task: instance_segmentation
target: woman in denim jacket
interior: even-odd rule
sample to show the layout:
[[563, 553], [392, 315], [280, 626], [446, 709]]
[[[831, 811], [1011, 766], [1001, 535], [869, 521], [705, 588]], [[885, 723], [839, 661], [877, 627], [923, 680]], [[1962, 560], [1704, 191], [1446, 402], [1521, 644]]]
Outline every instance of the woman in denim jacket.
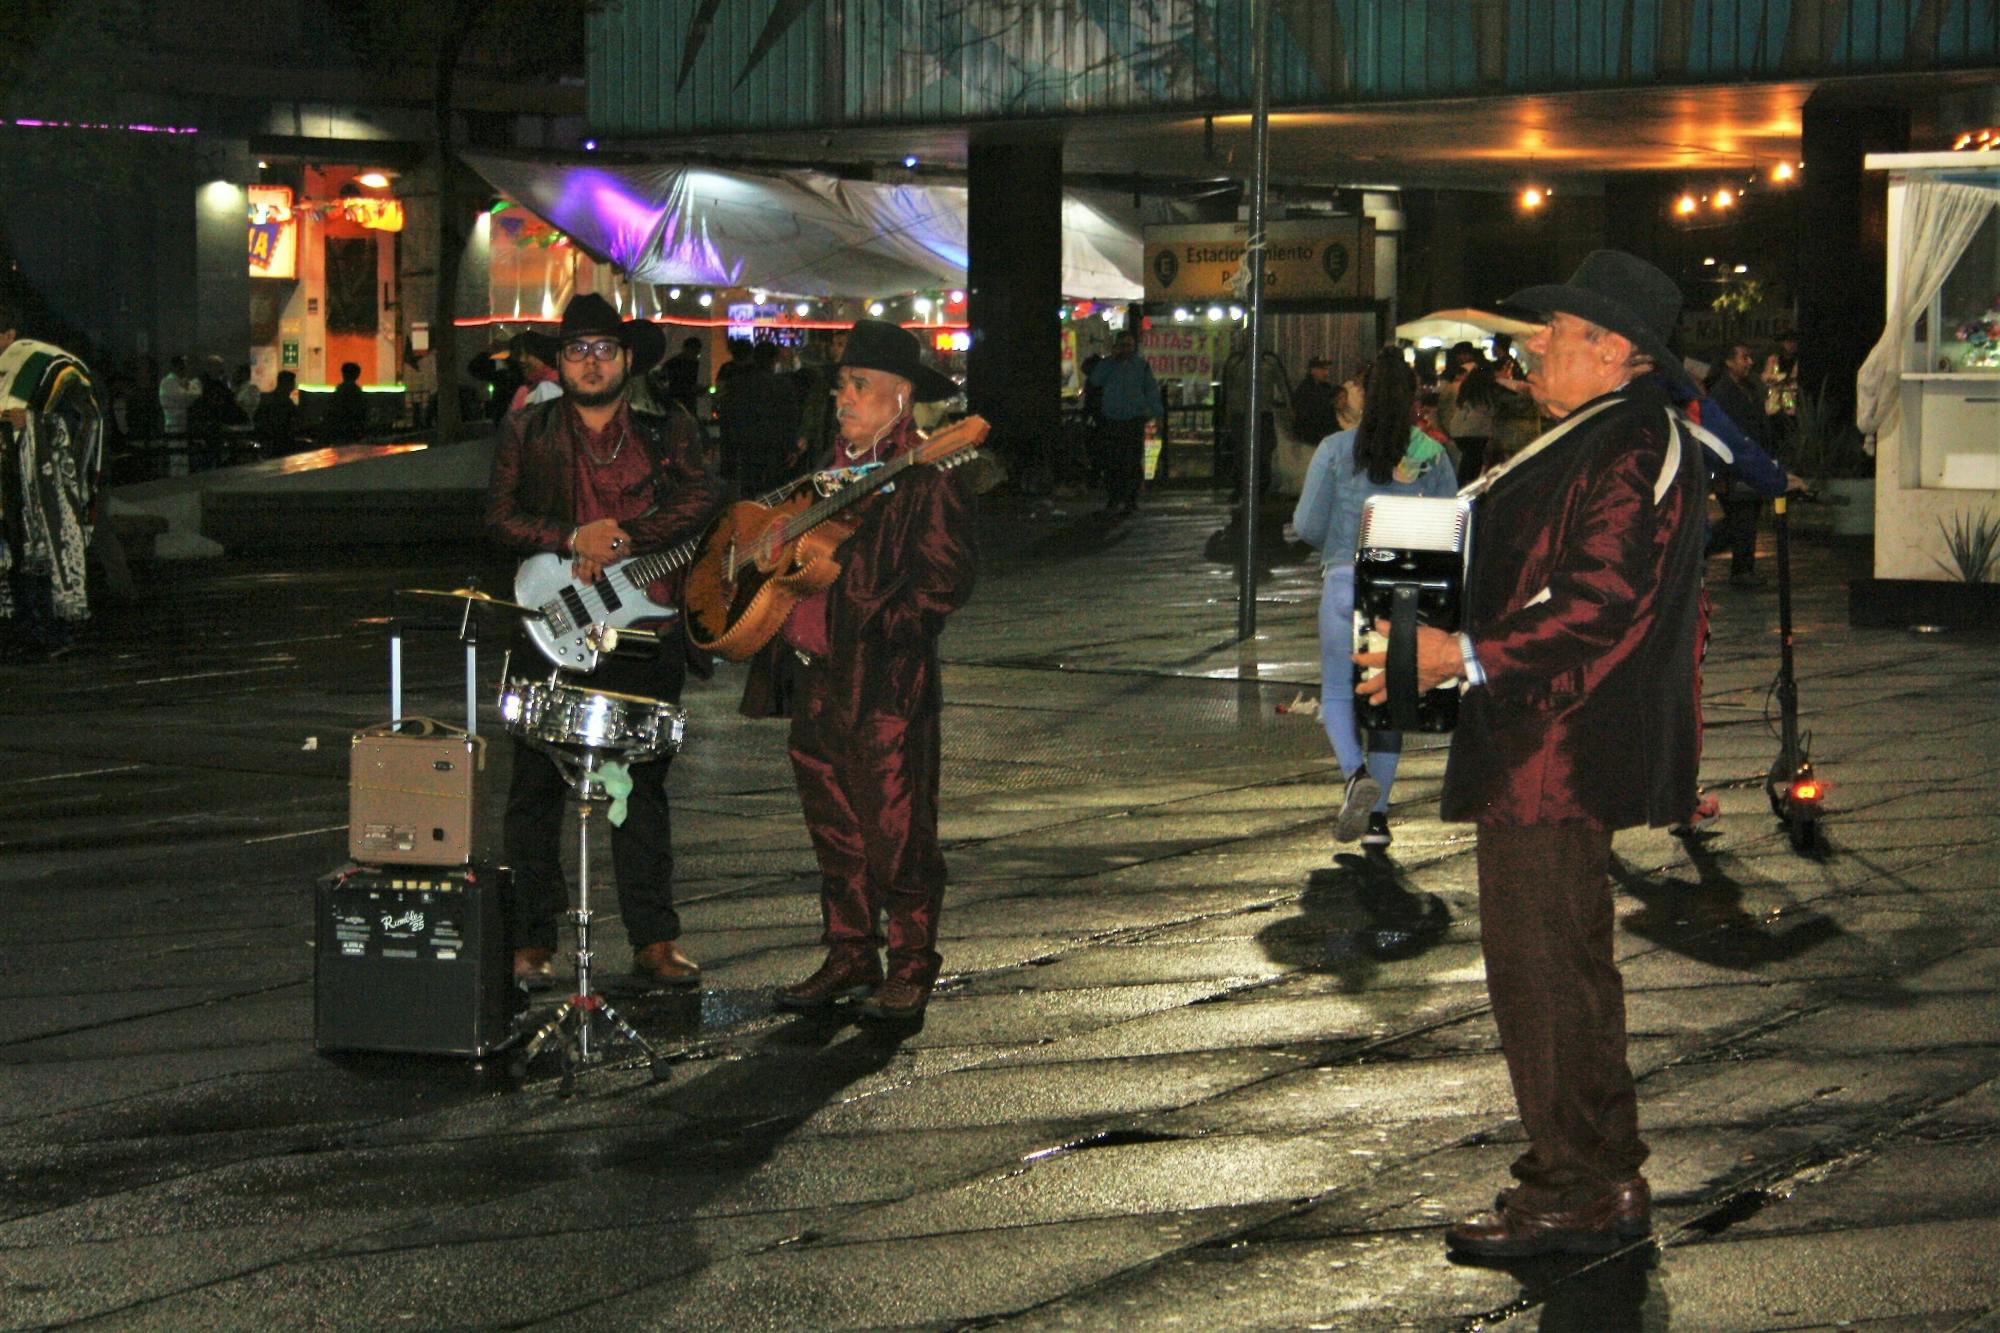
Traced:
[[1452, 462], [1438, 441], [1416, 425], [1416, 377], [1397, 347], [1383, 347], [1367, 375], [1362, 417], [1357, 427], [1330, 435], [1320, 443], [1309, 466], [1292, 520], [1299, 538], [1319, 551], [1324, 581], [1318, 620], [1322, 666], [1322, 720], [1347, 782], [1335, 830], [1335, 840], [1385, 848], [1391, 841], [1386, 812], [1402, 745], [1400, 732], [1373, 731], [1364, 742], [1355, 720], [1349, 657], [1353, 650], [1354, 564], [1359, 521], [1364, 501], [1373, 494], [1445, 497], [1458, 489]]

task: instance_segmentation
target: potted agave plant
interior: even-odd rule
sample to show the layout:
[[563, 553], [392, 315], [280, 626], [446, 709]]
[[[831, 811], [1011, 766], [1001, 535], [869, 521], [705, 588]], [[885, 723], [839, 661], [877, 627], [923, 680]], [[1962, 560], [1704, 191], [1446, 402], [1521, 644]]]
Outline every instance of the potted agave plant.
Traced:
[[2000, 559], [2000, 516], [1987, 509], [1976, 513], [1960, 512], [1949, 520], [1937, 519], [1944, 552], [1932, 561], [1948, 578], [1855, 580], [1850, 586], [1850, 623], [1858, 627], [1923, 626], [1992, 632], [2000, 621]]

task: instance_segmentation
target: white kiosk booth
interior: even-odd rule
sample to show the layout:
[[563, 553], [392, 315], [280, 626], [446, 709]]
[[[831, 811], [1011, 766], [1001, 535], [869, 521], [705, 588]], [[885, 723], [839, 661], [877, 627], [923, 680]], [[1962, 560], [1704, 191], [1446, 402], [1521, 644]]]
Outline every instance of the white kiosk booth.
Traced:
[[1875, 580], [1955, 580], [1942, 526], [1985, 514], [2000, 523], [2000, 151], [1868, 154], [1866, 168], [1889, 172], [1887, 325], [1857, 379], [1857, 426], [1876, 437]]

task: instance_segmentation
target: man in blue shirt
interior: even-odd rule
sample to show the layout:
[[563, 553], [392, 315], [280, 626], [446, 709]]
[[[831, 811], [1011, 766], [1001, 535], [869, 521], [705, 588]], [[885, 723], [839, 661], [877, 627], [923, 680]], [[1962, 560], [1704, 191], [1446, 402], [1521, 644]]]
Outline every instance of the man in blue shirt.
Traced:
[[1135, 513], [1143, 478], [1143, 453], [1145, 426], [1149, 420], [1159, 421], [1162, 442], [1167, 438], [1167, 424], [1161, 388], [1147, 363], [1137, 355], [1137, 339], [1130, 332], [1118, 335], [1111, 355], [1091, 370], [1088, 383], [1102, 393], [1100, 439], [1106, 479], [1107, 501], [1104, 514], [1119, 516]]

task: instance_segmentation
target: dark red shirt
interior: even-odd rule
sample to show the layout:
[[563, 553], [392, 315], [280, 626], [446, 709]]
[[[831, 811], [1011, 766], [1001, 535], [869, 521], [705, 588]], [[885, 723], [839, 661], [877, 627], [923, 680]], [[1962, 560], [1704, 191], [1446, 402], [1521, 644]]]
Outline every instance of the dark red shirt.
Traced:
[[650, 488], [651, 464], [634, 431], [626, 406], [622, 403], [601, 431], [591, 432], [571, 407], [558, 414], [558, 428], [570, 461], [575, 524], [579, 527], [608, 517], [623, 523], [644, 513], [653, 504]]

